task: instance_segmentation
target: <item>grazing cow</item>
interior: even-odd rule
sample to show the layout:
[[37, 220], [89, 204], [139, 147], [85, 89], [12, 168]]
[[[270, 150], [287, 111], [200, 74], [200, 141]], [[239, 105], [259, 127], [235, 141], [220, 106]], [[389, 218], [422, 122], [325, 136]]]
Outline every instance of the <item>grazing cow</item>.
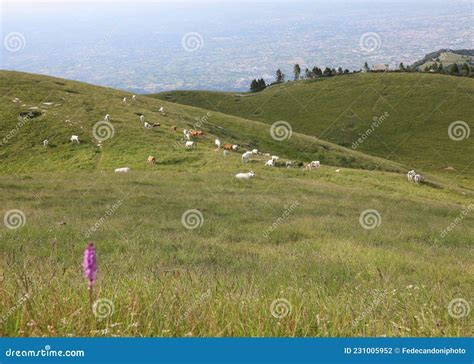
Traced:
[[257, 149], [253, 149], [252, 152], [253, 155], [257, 155], [258, 154], [258, 150]]
[[415, 183], [419, 183], [424, 181], [424, 177], [422, 175], [416, 174], [415, 175], [413, 178], [413, 179]]
[[273, 159], [268, 160], [265, 164], [265, 166], [274, 167], [275, 165], [275, 160]]
[[157, 122], [159, 123], [153, 123], [152, 126], [155, 127], [161, 127], [161, 123]]
[[247, 173], [239, 173], [235, 175], [236, 179], [241, 180], [248, 180], [254, 177], [255, 175], [253, 171], [251, 171]]
[[79, 138], [80, 137], [76, 135], [72, 135], [70, 139], [71, 142], [75, 142], [79, 144], [80, 143]]
[[132, 97], [132, 101], [135, 101], [136, 97], [135, 93]]
[[336, 172], [340, 172], [342, 170], [338, 169], [336, 170], [334, 171]]
[[146, 122], [145, 121], [145, 117], [142, 113], [142, 116], [141, 114], [139, 118], [142, 123]]
[[151, 129], [152, 127], [152, 125], [146, 122], [144, 122], [144, 127], [148, 129]]
[[287, 169], [288, 168], [291, 168], [293, 163], [292, 161], [286, 161], [285, 165]]
[[202, 136], [203, 134], [203, 132], [199, 130], [195, 131], [191, 131], [191, 136], [193, 137]]
[[232, 149], [233, 151], [237, 151], [239, 147], [237, 146], [239, 145], [232, 145]]
[[186, 149], [191, 149], [195, 148], [196, 145], [195, 142], [191, 141], [187, 141], [185, 145]]
[[43, 142], [44, 147], [48, 147], [49, 142], [48, 141], [46, 138]]
[[233, 150], [233, 145], [228, 143], [226, 143], [223, 145], [223, 149], [226, 150]]
[[177, 126], [173, 125], [173, 127], [172, 125], [170, 129], [175, 132], [177, 132]]
[[120, 168], [117, 168], [113, 171], [116, 173], [127, 173], [131, 171], [132, 170], [128, 167], [124, 167]]
[[415, 170], [411, 170], [407, 173], [407, 177], [408, 181], [413, 181], [414, 178], [416, 174]]
[[278, 156], [273, 156], [270, 158], [276, 162], [280, 159], [279, 158]]
[[320, 161], [313, 161], [310, 163], [311, 167], [312, 168], [320, 168]]
[[105, 121], [110, 122], [111, 117], [110, 116], [109, 114], [106, 114], [104, 118]]
[[153, 164], [157, 163], [156, 162], [156, 158], [155, 157], [150, 155], [147, 159], [147, 162]]
[[252, 153], [248, 151], [242, 154], [242, 162], [244, 163], [248, 163], [249, 161], [249, 159]]
[[127, 101], [127, 97], [124, 97], [123, 99], [123, 103], [126, 103]]
[[165, 111], [164, 107], [160, 107], [159, 112], [163, 114], [165, 113]]
[[219, 150], [221, 146], [221, 143], [219, 139], [215, 139], [215, 145], [216, 145]]

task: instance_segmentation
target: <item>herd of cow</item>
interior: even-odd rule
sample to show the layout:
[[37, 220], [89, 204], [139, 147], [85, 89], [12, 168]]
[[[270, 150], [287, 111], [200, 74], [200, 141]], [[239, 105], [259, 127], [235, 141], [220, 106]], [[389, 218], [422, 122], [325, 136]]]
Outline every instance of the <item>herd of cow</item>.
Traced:
[[[280, 158], [274, 155], [272, 156], [268, 153], [261, 153], [256, 149], [244, 152], [241, 157], [243, 163], [249, 163], [251, 156], [262, 155], [265, 157], [271, 157], [263, 164], [268, 167], [275, 167]], [[196, 146], [196, 142], [190, 139], [200, 137], [204, 135], [203, 131], [199, 130], [189, 130], [183, 129], [183, 135], [186, 140], [185, 145], [185, 149], [194, 149]], [[227, 156], [231, 151], [238, 152], [239, 146], [235, 144], [225, 143], [223, 145], [219, 139], [215, 139], [216, 152], [221, 150], [222, 147], [224, 156]], [[416, 183], [424, 182], [424, 177], [412, 170], [407, 173], [407, 179]], [[139, 120], [147, 130], [156, 127], [161, 127], [161, 123], [155, 123], [151, 124], [146, 122], [144, 114], [139, 114]], [[251, 171], [247, 173], [238, 173], [235, 177], [240, 180], [247, 180], [255, 176], [255, 172]], [[304, 169], [316, 169], [321, 167], [320, 161], [313, 161], [304, 165]], [[132, 170], [128, 167], [115, 168], [115, 173], [127, 173]], [[78, 135], [71, 135], [70, 142], [79, 144], [80, 142]], [[156, 158], [151, 155], [147, 159], [147, 163], [154, 164], [156, 163]], [[293, 166], [293, 162], [287, 160], [285, 163], [286, 168], [290, 168]], [[107, 113], [103, 119], [107, 122], [111, 122], [111, 116]], [[164, 107], [160, 107], [159, 111], [163, 116], [166, 115]], [[171, 131], [177, 132], [177, 125], [171, 126]], [[49, 144], [48, 140], [44, 140], [43, 144], [46, 148]], [[129, 100], [125, 97], [122, 101], [125, 103]], [[132, 95], [132, 100], [136, 99], [136, 95]], [[340, 168], [335, 171], [340, 173]]]

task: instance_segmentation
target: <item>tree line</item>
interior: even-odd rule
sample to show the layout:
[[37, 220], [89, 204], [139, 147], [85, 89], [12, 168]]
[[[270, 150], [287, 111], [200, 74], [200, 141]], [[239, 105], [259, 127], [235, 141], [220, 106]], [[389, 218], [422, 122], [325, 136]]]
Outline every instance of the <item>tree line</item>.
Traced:
[[[442, 62], [436, 61], [429, 66], [426, 66], [422, 71], [417, 67], [405, 66], [402, 61], [397, 68], [392, 70], [388, 69], [379, 71], [370, 68], [367, 62], [364, 63], [363, 70], [365, 72], [423, 72], [438, 73], [461, 76], [474, 77], [474, 68], [465, 63], [461, 65], [454, 63], [448, 66], [443, 66]], [[339, 75], [343, 75], [362, 72], [362, 70], [356, 71], [349, 71], [349, 69], [342, 69], [342, 67], [334, 68], [325, 67], [324, 70], [315, 66], [312, 69], [306, 68], [303, 75], [299, 64], [295, 64], [293, 68], [293, 80], [297, 81], [303, 79], [312, 79], [324, 77], [329, 77]], [[266, 87], [271, 85], [285, 82], [286, 76], [281, 69], [278, 69], [275, 74], [275, 82], [267, 85], [263, 78], [259, 79], [253, 79], [250, 86], [251, 92], [256, 92], [264, 90]]]

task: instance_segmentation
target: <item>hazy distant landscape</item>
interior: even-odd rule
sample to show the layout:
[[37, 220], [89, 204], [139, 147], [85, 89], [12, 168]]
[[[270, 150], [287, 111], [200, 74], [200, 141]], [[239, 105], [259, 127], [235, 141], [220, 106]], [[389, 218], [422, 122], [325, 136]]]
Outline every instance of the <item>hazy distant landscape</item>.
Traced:
[[149, 93], [178, 89], [247, 90], [251, 80], [259, 76], [272, 81], [277, 67], [290, 75], [293, 64], [298, 63], [303, 67], [324, 66], [360, 69], [365, 61], [371, 64], [386, 63], [394, 67], [400, 62], [410, 64], [420, 59], [426, 54], [441, 48], [473, 48], [472, 1], [444, 1], [398, 2], [314, 2], [308, 1], [281, 3], [206, 3], [194, 4], [142, 3], [138, 6], [123, 3], [105, 4], [88, 4], [85, 12], [80, 4], [42, 3], [31, 6], [11, 3], [4, 5], [1, 21], [2, 37], [14, 31], [23, 34], [23, 47], [13, 52], [2, 52], [1, 69], [17, 70], [50, 75], [141, 93]]

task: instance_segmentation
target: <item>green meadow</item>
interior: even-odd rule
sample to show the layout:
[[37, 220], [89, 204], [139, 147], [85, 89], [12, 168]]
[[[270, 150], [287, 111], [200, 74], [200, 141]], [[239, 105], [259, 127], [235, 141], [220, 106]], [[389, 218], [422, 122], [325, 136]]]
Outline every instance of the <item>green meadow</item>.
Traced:
[[[4, 221], [0, 229], [0, 336], [164, 336], [169, 337], [274, 336], [471, 336], [473, 316], [466, 313], [472, 303], [473, 279], [474, 207], [469, 155], [473, 139], [455, 142], [445, 138], [447, 125], [430, 128], [419, 126], [421, 157], [402, 147], [390, 157], [374, 146], [375, 134], [354, 151], [340, 142], [348, 136], [324, 138], [317, 124], [299, 125], [292, 119], [293, 135], [281, 142], [271, 138], [270, 121], [289, 119], [290, 104], [267, 117], [246, 114], [246, 100], [272, 95], [273, 90], [306, 87], [311, 81], [271, 87], [260, 94], [241, 97], [239, 110], [180, 104], [138, 94], [135, 101], [125, 92], [49, 77], [2, 71], [0, 75], [0, 124], [3, 141], [0, 150], [0, 201]], [[98, 278], [90, 296], [81, 268], [83, 251], [91, 240], [97, 250]], [[442, 139], [451, 172], [440, 170], [441, 163], [424, 164], [425, 149], [431, 136]], [[276, 168], [264, 167], [264, 155], [253, 156], [249, 164], [242, 164], [241, 152], [254, 148], [281, 158]], [[195, 139], [197, 147], [191, 151], [184, 148], [182, 129], [201, 129], [205, 136]], [[99, 144], [95, 125], [110, 113], [112, 127], [105, 131], [106, 139]], [[215, 151], [214, 138], [240, 146], [240, 153]], [[404, 173], [414, 167], [427, 177], [423, 184], [408, 183]], [[386, 109], [366, 99], [365, 115], [376, 115]], [[450, 114], [468, 121], [470, 104], [465, 103]], [[472, 91], [472, 80], [452, 78], [461, 83], [451, 92]], [[440, 98], [452, 79], [447, 77], [432, 87]], [[304, 170], [299, 164], [319, 159], [323, 165], [317, 170]], [[234, 174], [253, 170], [256, 178], [237, 182]], [[142, 113], [150, 123], [161, 123], [161, 127], [145, 129], [138, 119]], [[343, 77], [313, 83], [317, 86], [333, 82], [335, 96]], [[357, 75], [346, 78], [357, 82], [372, 82], [374, 75]], [[411, 96], [401, 103], [407, 108], [424, 103]], [[19, 112], [41, 111], [38, 117], [18, 119]], [[131, 167], [131, 173], [114, 174], [117, 167]], [[80, 145], [69, 142], [72, 134], [80, 136]], [[223, 105], [228, 105], [234, 96], [221, 96]], [[149, 154], [157, 157], [154, 165], [145, 162]], [[373, 87], [383, 92], [383, 77]], [[284, 168], [285, 161], [293, 161], [293, 168]]]

